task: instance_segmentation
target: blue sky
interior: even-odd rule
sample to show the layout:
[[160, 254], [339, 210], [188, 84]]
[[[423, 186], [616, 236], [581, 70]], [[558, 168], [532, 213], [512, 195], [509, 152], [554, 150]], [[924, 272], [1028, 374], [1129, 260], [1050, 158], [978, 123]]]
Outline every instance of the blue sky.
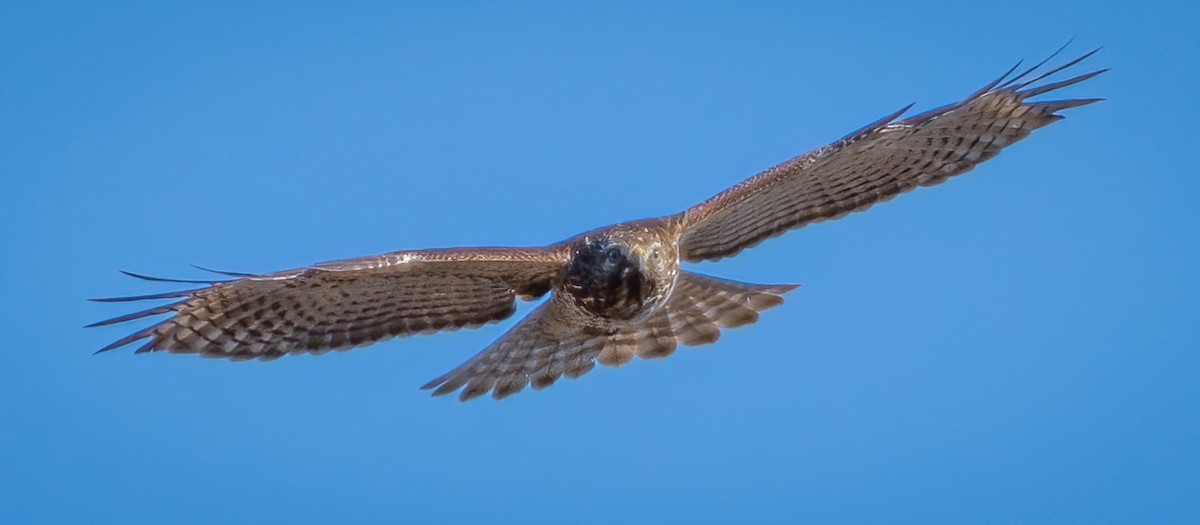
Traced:
[[[1199, 179], [1194, 160], [1200, 69], [1197, 7], [1113, 2], [959, 4], [860, 2], [574, 6], [514, 3], [457, 6], [287, 3], [57, 5], [10, 1], [0, 4], [0, 218], [6, 245], [2, 307], [6, 340], [0, 359], [0, 519], [9, 523], [645, 522], [1117, 522], [1196, 523], [1200, 518]], [[754, 327], [727, 332], [718, 344], [587, 376], [499, 402], [432, 399], [416, 388], [468, 358], [512, 325], [392, 341], [350, 353], [237, 364], [179, 355], [91, 354], [129, 329], [79, 327], [125, 311], [83, 299], [169, 289], [123, 277], [116, 269], [199, 278], [189, 263], [254, 273], [400, 249], [465, 245], [541, 245], [612, 222], [677, 212], [779, 161], [816, 147], [913, 101], [925, 109], [962, 98], [1021, 59], [1040, 59], [1073, 36], [1071, 54], [1106, 46], [1088, 65], [1114, 70], [1065, 94], [1109, 100], [1080, 109], [967, 176], [907, 195], [865, 213], [791, 233], [733, 259], [691, 269], [750, 282], [805, 284]]]

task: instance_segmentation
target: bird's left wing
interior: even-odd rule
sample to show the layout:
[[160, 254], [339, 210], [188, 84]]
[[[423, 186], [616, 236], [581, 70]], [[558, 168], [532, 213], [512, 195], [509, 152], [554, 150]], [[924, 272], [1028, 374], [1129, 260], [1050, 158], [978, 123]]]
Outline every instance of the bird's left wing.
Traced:
[[174, 315], [117, 341], [101, 350], [106, 351], [148, 338], [138, 352], [161, 350], [235, 359], [273, 359], [289, 353], [314, 353], [365, 345], [391, 337], [477, 326], [507, 318], [514, 312], [517, 297], [530, 299], [545, 295], [564, 263], [566, 254], [560, 247], [542, 248], [464, 248], [397, 252], [385, 255], [339, 261], [265, 275], [233, 274], [234, 280], [204, 282], [207, 286], [189, 291], [97, 300], [104, 302], [181, 299], [172, 303], [99, 322], [91, 326], [115, 324], [161, 314]]
[[1040, 81], [1089, 57], [1094, 51], [1030, 80], [1021, 81], [1046, 61], [1005, 82], [1012, 70], [962, 101], [899, 121], [905, 110], [889, 115], [826, 147], [820, 148], [774, 167], [682, 213], [681, 257], [688, 261], [714, 260], [731, 256], [766, 239], [813, 222], [837, 218], [854, 211], [862, 210], [919, 186], [931, 186], [968, 171], [1039, 128], [1064, 118], [1056, 112], [1094, 102], [1097, 98], [1030, 102], [1032, 97], [1087, 80], [1106, 70], [1095, 71], [1057, 82], [1035, 86]]

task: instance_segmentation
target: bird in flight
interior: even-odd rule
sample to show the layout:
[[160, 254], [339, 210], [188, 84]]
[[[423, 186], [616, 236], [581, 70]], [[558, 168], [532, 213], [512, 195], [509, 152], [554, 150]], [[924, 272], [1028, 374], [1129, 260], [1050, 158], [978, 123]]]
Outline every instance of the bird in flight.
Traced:
[[1039, 101], [1031, 98], [1093, 78], [1105, 69], [1051, 83], [1046, 79], [1090, 57], [1095, 51], [1037, 75], [1051, 57], [1013, 77], [1016, 67], [961, 101], [903, 119], [906, 108], [886, 116], [834, 142], [777, 165], [679, 214], [603, 227], [545, 247], [523, 248], [492, 247], [401, 251], [261, 275], [223, 272], [229, 280], [190, 281], [131, 275], [147, 280], [203, 284], [200, 288], [149, 295], [99, 299], [102, 303], [173, 299], [170, 303], [95, 323], [98, 327], [166, 314], [171, 316], [103, 347], [100, 353], [146, 339], [137, 352], [165, 351], [242, 360], [272, 360], [288, 354], [318, 353], [367, 345], [393, 337], [474, 327], [506, 319], [514, 313], [517, 299], [532, 300], [549, 294], [550, 298], [479, 354], [422, 387], [438, 395], [456, 392], [463, 401], [489, 393], [498, 400], [529, 387], [542, 390], [564, 375], [575, 379], [601, 364], [621, 367], [636, 356], [646, 359], [669, 357], [679, 344], [693, 346], [716, 342], [722, 329], [753, 324], [761, 311], [777, 306], [795, 285], [760, 285], [715, 278], [681, 269], [681, 262], [711, 261], [729, 257], [787, 231], [859, 211], [920, 186], [931, 186], [970, 170], [1040, 128], [1063, 118], [1058, 112], [1099, 101], [1095, 98]]

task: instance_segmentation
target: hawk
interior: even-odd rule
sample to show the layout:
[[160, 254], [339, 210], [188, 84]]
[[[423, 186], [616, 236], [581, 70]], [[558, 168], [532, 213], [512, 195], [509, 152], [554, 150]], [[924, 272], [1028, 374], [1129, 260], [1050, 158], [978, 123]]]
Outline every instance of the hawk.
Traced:
[[176, 301], [90, 325], [111, 325], [163, 314], [171, 316], [101, 348], [100, 353], [147, 339], [137, 352], [165, 351], [241, 360], [272, 360], [288, 354], [324, 352], [367, 345], [393, 337], [481, 326], [511, 317], [518, 301], [550, 297], [481, 353], [423, 386], [437, 396], [457, 391], [463, 401], [489, 393], [498, 400], [529, 387], [542, 390], [564, 376], [577, 378], [600, 364], [619, 367], [637, 357], [655, 359], [671, 355], [678, 345], [702, 345], [717, 342], [722, 330], [756, 323], [761, 311], [780, 305], [794, 285], [762, 285], [720, 279], [682, 270], [681, 263], [727, 258], [786, 231], [859, 211], [920, 186], [930, 186], [966, 172], [1040, 128], [1063, 118], [1058, 112], [1101, 100], [1092, 98], [1032, 102], [1033, 97], [1087, 80], [1107, 70], [1100, 70], [1045, 84], [1047, 78], [1090, 57], [1096, 50], [1030, 79], [1053, 56], [1011, 78], [1017, 66], [961, 101], [901, 120], [908, 107], [886, 116], [834, 142], [773, 167], [679, 214], [603, 227], [545, 247], [415, 250], [325, 263], [263, 275], [222, 272], [229, 280], [189, 281], [130, 275], [149, 280], [203, 284], [195, 289], [140, 296], [96, 299], [103, 302]]

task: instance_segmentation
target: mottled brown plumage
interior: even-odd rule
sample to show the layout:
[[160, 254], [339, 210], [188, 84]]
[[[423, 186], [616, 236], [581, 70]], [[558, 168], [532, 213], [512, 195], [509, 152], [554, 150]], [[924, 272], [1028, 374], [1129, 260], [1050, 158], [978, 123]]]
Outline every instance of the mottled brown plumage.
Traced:
[[1039, 128], [1063, 118], [1057, 112], [1100, 100], [1086, 99], [1033, 102], [1029, 98], [1086, 80], [1104, 70], [1034, 87], [1038, 82], [1089, 57], [1095, 51], [1030, 80], [1024, 80], [1046, 61], [1006, 81], [1016, 68], [960, 102], [899, 121], [903, 109], [837, 141], [772, 168], [678, 215], [608, 226], [544, 248], [467, 248], [408, 251], [328, 263], [266, 275], [229, 274], [233, 280], [201, 282], [207, 286], [180, 292], [99, 300], [109, 302], [174, 299], [179, 301], [96, 323], [96, 327], [162, 314], [174, 315], [106, 346], [101, 352], [146, 339], [139, 352], [160, 350], [234, 359], [274, 359], [290, 353], [317, 353], [369, 344], [392, 337], [478, 326], [511, 317], [517, 298], [531, 300], [550, 293], [550, 298], [480, 354], [424, 386], [436, 395], [459, 391], [463, 401], [488, 393], [500, 399], [526, 388], [543, 389], [564, 376], [579, 377], [599, 363], [618, 367], [638, 356], [648, 359], [670, 356], [679, 344], [692, 346], [716, 342], [721, 330], [756, 323], [760, 311], [779, 305], [791, 285], [758, 285], [718, 279], [680, 270], [680, 261], [716, 260], [732, 255], [786, 231], [860, 210], [920, 186], [930, 186], [968, 171]]
[[107, 346], [104, 351], [143, 339], [149, 340], [139, 351], [162, 350], [236, 359], [274, 359], [290, 353], [320, 353], [335, 349], [347, 349], [392, 337], [477, 326], [505, 319], [513, 313], [517, 297], [532, 299], [545, 295], [566, 257], [561, 249], [481, 248], [398, 252], [381, 256], [333, 262], [261, 276], [243, 275], [234, 281], [214, 283], [204, 289], [151, 296], [102, 299], [109, 302], [176, 297], [187, 297], [179, 302], [97, 323], [110, 324], [172, 311], [176, 315]]

